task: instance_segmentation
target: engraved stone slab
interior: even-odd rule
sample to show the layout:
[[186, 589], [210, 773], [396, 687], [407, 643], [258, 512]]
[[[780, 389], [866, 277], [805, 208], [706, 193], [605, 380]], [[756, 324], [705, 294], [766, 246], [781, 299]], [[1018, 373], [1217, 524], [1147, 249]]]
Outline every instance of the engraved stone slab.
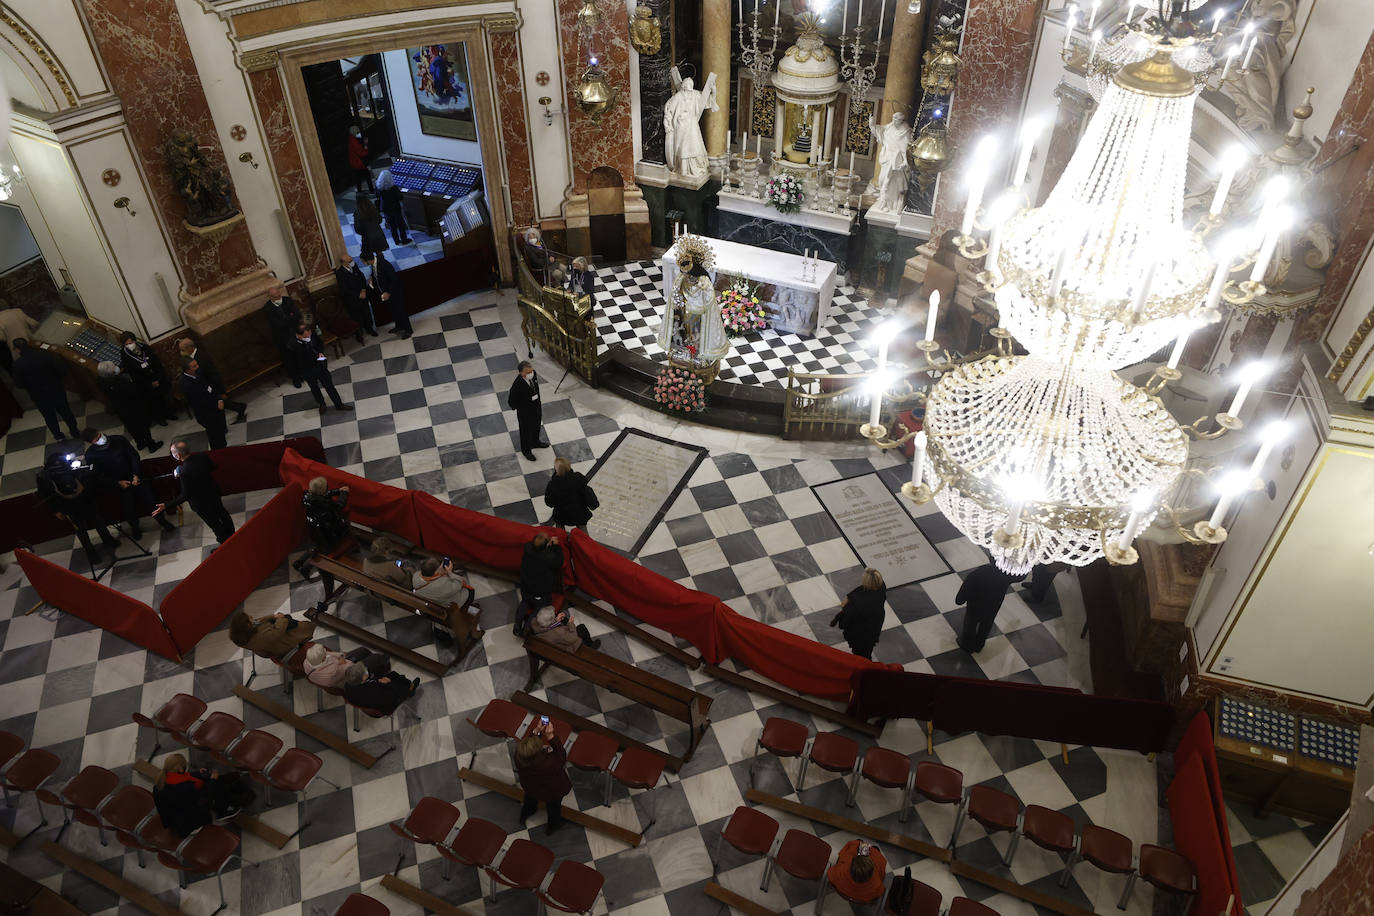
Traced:
[[875, 472], [813, 487], [813, 491], [840, 528], [845, 538], [864, 564], [879, 570], [889, 589], [950, 572], [950, 568], [917, 527], [911, 516], [898, 501], [903, 497], [893, 493]]
[[587, 475], [600, 504], [586, 528], [595, 541], [634, 557], [707, 453], [705, 448], [682, 444], [631, 428], [624, 429]]

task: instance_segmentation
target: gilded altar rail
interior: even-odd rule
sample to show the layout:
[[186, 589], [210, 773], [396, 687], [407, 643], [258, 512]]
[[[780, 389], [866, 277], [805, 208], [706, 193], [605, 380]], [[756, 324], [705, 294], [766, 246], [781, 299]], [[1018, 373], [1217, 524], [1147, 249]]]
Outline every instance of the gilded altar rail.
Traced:
[[516, 257], [519, 289], [517, 303], [521, 318], [521, 330], [530, 348], [530, 357], [535, 344], [555, 362], [571, 370], [594, 387], [598, 387], [601, 363], [598, 359], [598, 340], [591, 296], [579, 296], [568, 290], [544, 285], [533, 275], [522, 257]]

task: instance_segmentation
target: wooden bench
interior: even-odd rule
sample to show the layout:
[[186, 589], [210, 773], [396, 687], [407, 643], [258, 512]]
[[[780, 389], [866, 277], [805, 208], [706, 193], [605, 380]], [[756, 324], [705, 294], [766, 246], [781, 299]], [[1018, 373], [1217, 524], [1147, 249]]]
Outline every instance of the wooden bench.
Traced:
[[[324, 582], [326, 603], [333, 601], [348, 588], [355, 588], [423, 617], [453, 633], [455, 657], [451, 663], [434, 662], [441, 668], [436, 672], [428, 665], [420, 665], [439, 675], [461, 662], [476, 644], [480, 643], [482, 632], [470, 615], [456, 605], [445, 605], [425, 599], [408, 590], [368, 575], [361, 570], [361, 560], [352, 555], [335, 557], [315, 553], [310, 559], [310, 564], [319, 571]], [[345, 632], [350, 637], [396, 657], [405, 655], [416, 656], [414, 652], [360, 628], [339, 626], [343, 621], [332, 615], [322, 614], [317, 618], [320, 622]]]
[[537, 638], [529, 638], [524, 642], [530, 663], [530, 677], [524, 689], [526, 693], [533, 688], [549, 665], [557, 666], [590, 682], [650, 707], [687, 724], [690, 730], [688, 749], [681, 759], [689, 761], [710, 722], [708, 714], [713, 698], [585, 646], [572, 653], [565, 652]]

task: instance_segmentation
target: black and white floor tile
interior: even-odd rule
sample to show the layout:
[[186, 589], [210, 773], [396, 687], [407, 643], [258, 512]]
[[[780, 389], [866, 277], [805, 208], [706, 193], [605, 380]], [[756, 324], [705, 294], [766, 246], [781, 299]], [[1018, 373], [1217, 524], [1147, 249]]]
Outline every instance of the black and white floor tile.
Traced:
[[[815, 337], [777, 333], [769, 328], [754, 337], [733, 339], [731, 352], [722, 361], [720, 378], [747, 385], [786, 386], [789, 368], [804, 373], [847, 373], [872, 372], [876, 367], [876, 351], [868, 349], [868, 338], [887, 313], [871, 305], [851, 287], [842, 285], [835, 288], [829, 320]], [[661, 358], [664, 354], [656, 339], [665, 313], [661, 270], [657, 261], [637, 261], [598, 270], [597, 325], [605, 349], [618, 343], [652, 358]]]
[[[400, 748], [367, 771], [243, 703], [231, 693], [250, 666], [222, 627], [203, 639], [185, 665], [172, 664], [50, 608], [25, 616], [37, 598], [12, 565], [0, 578], [0, 679], [7, 711], [0, 726], [60, 755], [60, 781], [89, 763], [105, 766], [132, 780], [131, 761], [152, 751], [152, 738], [129, 721], [132, 711], [150, 714], [176, 692], [190, 692], [325, 758], [324, 776], [342, 788], [319, 787], [308, 800], [257, 802], [261, 818], [288, 833], [306, 818], [312, 823], [282, 851], [245, 835], [244, 862], [224, 876], [232, 913], [329, 915], [352, 890], [373, 892], [399, 915], [420, 910], [377, 886], [404, 850], [401, 877], [474, 913], [534, 913], [532, 897], [509, 889], [485, 904], [473, 873], [459, 869], [447, 883], [432, 849], [417, 852], [387, 828], [429, 793], [601, 870], [609, 879], [595, 912], [713, 914], [720, 908], [703, 894], [719, 829], [744, 796], [755, 738], [768, 715], [788, 716], [820, 729], [829, 725], [692, 671], [591, 621], [605, 651], [715, 696], [709, 733], [693, 759], [657, 791], [658, 822], [634, 850], [573, 825], [547, 839], [540, 813], [522, 830], [514, 803], [459, 780], [456, 772], [476, 746], [478, 770], [509, 779], [507, 752], [465, 723], [491, 699], [521, 689], [529, 669], [510, 627], [518, 596], [505, 584], [475, 578], [488, 636], [463, 664], [441, 680], [427, 677], [400, 715]], [[711, 451], [639, 553], [640, 562], [682, 583], [717, 594], [738, 611], [831, 644], [840, 638], [827, 624], [841, 596], [857, 581], [861, 565], [810, 487], [875, 470], [896, 489], [904, 473], [895, 458], [846, 443], [795, 443], [704, 428], [653, 413], [570, 379], [554, 392], [555, 367], [545, 364], [545, 430], [557, 453], [585, 471], [626, 425], [704, 445]], [[333, 464], [382, 482], [425, 490], [456, 504], [531, 523], [545, 518], [541, 495], [550, 467], [524, 461], [515, 451], [515, 423], [501, 396], [525, 347], [510, 294], [482, 293], [416, 319], [413, 339], [370, 341], [334, 363], [335, 379], [356, 413], [317, 412], [308, 393], [273, 383], [248, 391], [249, 421], [229, 430], [232, 445], [296, 435], [319, 435]], [[934, 512], [915, 510], [916, 522], [955, 571], [893, 591], [877, 655], [915, 670], [1089, 687], [1079, 628], [1083, 605], [1073, 576], [1060, 576], [1051, 599], [1037, 606], [1010, 595], [984, 652], [970, 659], [954, 647], [963, 616], [952, 600], [962, 574], [984, 559]], [[1005, 738], [937, 735], [935, 758], [963, 770], [967, 784], [987, 783], [1150, 843], [1160, 838], [1155, 765], [1136, 754], [1073, 747], [1065, 764], [1056, 745]], [[179, 533], [144, 535], [156, 558], [120, 561], [108, 582], [154, 604], [205, 557], [214, 540], [191, 513]], [[612, 694], [552, 671], [539, 694], [554, 703], [675, 753], [686, 745], [680, 726]], [[952, 811], [922, 802], [908, 824], [897, 823], [897, 793], [864, 784], [851, 811], [838, 777], [813, 769], [800, 799], [943, 844], [952, 826]], [[92, 830], [76, 825], [62, 842], [191, 914], [208, 914], [218, 903], [213, 876], [179, 891], [175, 875], [152, 862], [143, 870], [119, 846], [100, 847]], [[33, 841], [5, 854], [7, 861], [101, 915], [127, 911], [110, 893], [44, 856]], [[815, 889], [779, 875], [766, 896], [757, 889], [763, 863], [725, 852], [719, 880], [777, 910], [809, 912]], [[374, 632], [443, 659], [426, 625], [372, 600], [352, 597], [339, 613]], [[355, 736], [338, 701], [298, 685], [291, 702], [298, 713], [377, 752], [387, 745], [386, 721], [367, 720]], [[889, 848], [890, 863], [943, 890], [982, 899], [1004, 916], [1032, 914], [1035, 909]], [[251, 614], [309, 608], [320, 592], [284, 563], [245, 602]], [[618, 790], [610, 810], [598, 807], [601, 783], [579, 778], [571, 804], [632, 828], [647, 821], [649, 800]], [[37, 462], [10, 458], [42, 447], [38, 417], [30, 411], [5, 441], [4, 486], [17, 493]], [[1062, 893], [1079, 904], [1112, 913], [1121, 881], [1084, 865]], [[1060, 863], [1026, 843], [1009, 873], [1052, 892]], [[959, 856], [993, 871], [1006, 837], [989, 838], [970, 823], [960, 839]], [[795, 765], [765, 758], [758, 763], [757, 784], [766, 791], [797, 798]], [[916, 722], [893, 722], [880, 743], [920, 759], [925, 740]], [[0, 825], [24, 832], [38, 821], [30, 796], [0, 813]], [[241, 523], [272, 495], [265, 490], [229, 498], [227, 506]], [[847, 836], [771, 811], [787, 827], [815, 830], [838, 848]], [[48, 559], [80, 568], [71, 542], [42, 545]], [[1142, 886], [1130, 912], [1151, 913], [1152, 894]], [[271, 670], [253, 685], [281, 697]], [[354, 643], [331, 634], [324, 641], [347, 649]], [[831, 896], [827, 912], [844, 912], [845, 904]], [[55, 819], [39, 836], [55, 836]]]
[[[382, 253], [398, 271], [443, 258], [442, 238], [428, 234], [423, 227], [410, 227], [407, 237], [411, 239], [411, 244], [396, 244], [390, 232], [390, 227], [384, 224], [390, 248]], [[346, 248], [355, 258], [360, 258], [363, 253], [362, 240], [354, 228], [353, 215], [356, 205], [356, 194], [352, 188], [335, 195], [335, 205]]]

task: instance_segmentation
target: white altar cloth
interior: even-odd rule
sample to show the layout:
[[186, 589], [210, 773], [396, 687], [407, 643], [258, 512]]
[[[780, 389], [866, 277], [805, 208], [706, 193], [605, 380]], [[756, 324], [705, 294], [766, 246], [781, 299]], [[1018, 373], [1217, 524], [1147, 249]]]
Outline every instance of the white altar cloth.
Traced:
[[[802, 256], [711, 238], [707, 242], [714, 253], [716, 273], [745, 278], [757, 283], [774, 286], [777, 294], [764, 304], [769, 313], [769, 325], [780, 332], [813, 335], [827, 323], [837, 277], [837, 263], [817, 260], [811, 272], [803, 273], [804, 260]], [[670, 302], [677, 277], [676, 244], [660, 258], [663, 277], [664, 298]]]

